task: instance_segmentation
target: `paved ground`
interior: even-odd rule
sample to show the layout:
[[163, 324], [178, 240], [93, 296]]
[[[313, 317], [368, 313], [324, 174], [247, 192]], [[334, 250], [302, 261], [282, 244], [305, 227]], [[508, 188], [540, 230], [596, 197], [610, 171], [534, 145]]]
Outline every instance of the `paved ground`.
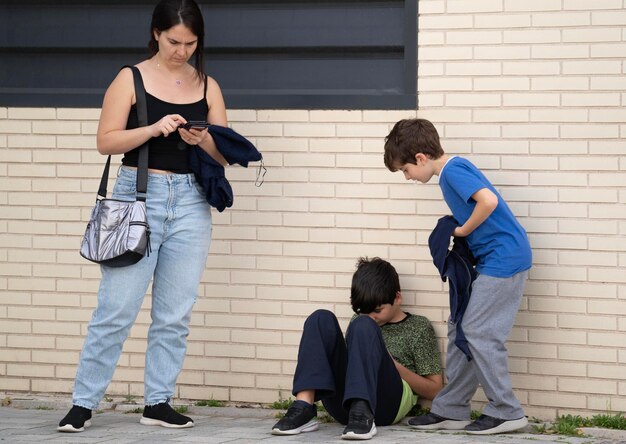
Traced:
[[[65, 414], [69, 406], [66, 401], [13, 399], [10, 407], [0, 407], [0, 442], [15, 443], [39, 443], [43, 441], [55, 443], [188, 443], [289, 443], [300, 442], [323, 443], [347, 443], [339, 438], [343, 427], [335, 423], [323, 423], [318, 431], [289, 437], [270, 435], [270, 429], [274, 423], [277, 411], [268, 409], [227, 407], [221, 408], [191, 407], [188, 413], [195, 421], [195, 428], [176, 430], [139, 424], [140, 414], [131, 411], [141, 406], [117, 405], [103, 405], [104, 408], [115, 408], [101, 411], [92, 418], [93, 425], [84, 432], [75, 434], [60, 433], [56, 431], [56, 424]], [[402, 424], [379, 428], [378, 434], [371, 443], [463, 444], [467, 443], [494, 444], [562, 443], [573, 444], [609, 444], [626, 443], [626, 431], [586, 430], [590, 435], [582, 437], [551, 436], [532, 433], [532, 426], [520, 433], [489, 436], [472, 436], [461, 433], [415, 431]]]

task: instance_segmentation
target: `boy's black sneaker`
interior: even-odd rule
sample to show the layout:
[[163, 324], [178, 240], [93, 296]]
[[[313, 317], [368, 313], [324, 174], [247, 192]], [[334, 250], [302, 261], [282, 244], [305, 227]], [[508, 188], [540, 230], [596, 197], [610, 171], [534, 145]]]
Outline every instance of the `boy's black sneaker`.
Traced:
[[140, 423], [144, 425], [155, 425], [170, 428], [184, 428], [193, 427], [194, 423], [192, 419], [177, 412], [166, 402], [164, 402], [151, 406], [145, 405], [142, 418], [140, 419]]
[[503, 433], [515, 431], [524, 428], [528, 423], [527, 417], [523, 417], [513, 420], [500, 419], [486, 415], [482, 415], [475, 421], [467, 426], [463, 429], [469, 434], [480, 435], [485, 435]]
[[277, 435], [293, 435], [305, 432], [311, 432], [317, 430], [319, 427], [319, 423], [317, 420], [317, 408], [315, 404], [310, 404], [304, 401], [297, 400], [292, 403], [282, 419], [281, 419], [272, 427], [272, 434]]
[[431, 412], [425, 415], [418, 416], [410, 419], [408, 423], [411, 427], [420, 430], [461, 430], [470, 424], [470, 421], [462, 420], [456, 420], [442, 417]]
[[377, 432], [374, 419], [374, 416], [367, 401], [360, 399], [356, 399], [352, 401], [349, 412], [348, 423], [341, 436], [342, 439], [351, 440], [368, 440], [375, 436]]
[[75, 433], [84, 431], [86, 428], [91, 426], [91, 421], [92, 413], [90, 409], [85, 408], [74, 405], [67, 414], [60, 422], [57, 428], [58, 431]]

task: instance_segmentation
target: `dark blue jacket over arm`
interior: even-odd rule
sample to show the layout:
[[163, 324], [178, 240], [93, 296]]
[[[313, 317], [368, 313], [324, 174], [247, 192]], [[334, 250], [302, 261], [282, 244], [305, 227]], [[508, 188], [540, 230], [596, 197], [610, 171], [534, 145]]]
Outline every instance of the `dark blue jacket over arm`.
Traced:
[[472, 355], [462, 328], [462, 319], [469, 302], [471, 294], [471, 286], [477, 275], [474, 266], [474, 260], [466, 240], [455, 236], [453, 243], [453, 248], [449, 251], [450, 239], [455, 228], [460, 225], [451, 215], [440, 218], [435, 228], [430, 235], [428, 242], [433, 262], [437, 268], [443, 281], [449, 280], [449, 299], [451, 315], [451, 321], [456, 324], [456, 332], [455, 345], [466, 355], [468, 360], [472, 360]]
[[[225, 176], [225, 168], [200, 147], [196, 146], [190, 151], [189, 166], [205, 193], [207, 202], [221, 212], [227, 207], [231, 207], [234, 199], [232, 188]], [[249, 162], [262, 160], [262, 155], [250, 141], [230, 128], [216, 125], [209, 125], [208, 130], [214, 140], [217, 148], [231, 166], [236, 163], [246, 168]]]

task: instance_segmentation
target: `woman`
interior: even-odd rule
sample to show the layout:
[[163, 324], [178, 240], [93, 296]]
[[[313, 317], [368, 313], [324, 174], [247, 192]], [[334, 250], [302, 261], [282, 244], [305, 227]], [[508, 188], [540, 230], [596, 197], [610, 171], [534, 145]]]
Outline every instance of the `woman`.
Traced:
[[[137, 65], [145, 84], [148, 119], [148, 126], [138, 127], [133, 74], [130, 68], [123, 68], [106, 91], [97, 134], [97, 148], [102, 155], [123, 154], [122, 165], [113, 192], [113, 198], [131, 200], [135, 198], [136, 171], [139, 147], [149, 140], [149, 169], [147, 207], [152, 253], [133, 265], [120, 268], [103, 267], [97, 307], [90, 322], [86, 340], [81, 354], [74, 387], [73, 407], [59, 424], [58, 431], [79, 432], [91, 425], [91, 410], [96, 409], [111, 380], [125, 340], [138, 313], [149, 284], [152, 278], [151, 324], [148, 333], [145, 367], [144, 411], [141, 424], [178, 428], [194, 426], [192, 419], [175, 412], [169, 404], [185, 355], [189, 320], [208, 253], [211, 236], [211, 211], [187, 163], [190, 147], [196, 144], [222, 165], [227, 165], [206, 128], [185, 130], [180, 126], [191, 120], [205, 120], [212, 124], [227, 126], [225, 106], [218, 83], [203, 73], [203, 50], [204, 24], [200, 9], [193, 0], [163, 0], [154, 8], [149, 46], [151, 57]], [[193, 58], [194, 67], [188, 62]]]

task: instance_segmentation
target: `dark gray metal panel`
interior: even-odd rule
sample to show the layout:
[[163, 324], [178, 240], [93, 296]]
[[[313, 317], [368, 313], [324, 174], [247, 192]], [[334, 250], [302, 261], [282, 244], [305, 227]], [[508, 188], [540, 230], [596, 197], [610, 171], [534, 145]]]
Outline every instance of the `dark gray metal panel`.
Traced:
[[[202, 5], [206, 28], [205, 39], [207, 72], [221, 84], [228, 108], [416, 108], [416, 0], [345, 1], [207, 1]], [[136, 63], [145, 58], [152, 1], [94, 0], [85, 2], [71, 1], [55, 3], [26, 0], [20, 2], [0, 2], [0, 106], [100, 106], [105, 89], [122, 65]]]

